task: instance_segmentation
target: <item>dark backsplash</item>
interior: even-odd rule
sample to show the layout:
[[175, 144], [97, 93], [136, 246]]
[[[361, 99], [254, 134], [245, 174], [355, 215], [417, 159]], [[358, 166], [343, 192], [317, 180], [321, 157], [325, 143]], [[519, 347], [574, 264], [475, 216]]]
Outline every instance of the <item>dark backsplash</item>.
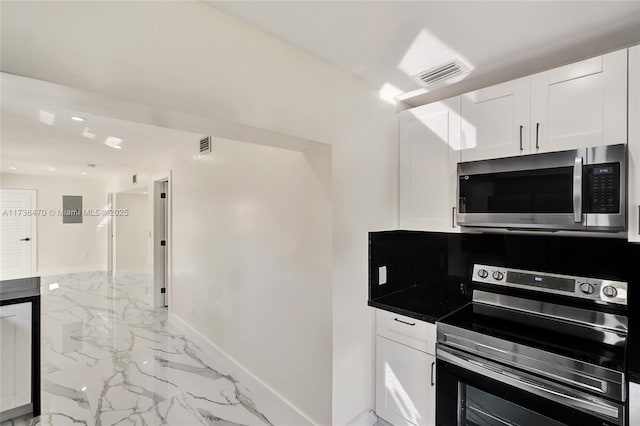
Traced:
[[[470, 299], [471, 273], [474, 263], [478, 263], [544, 272], [626, 281], [629, 285], [629, 303], [627, 311], [630, 321], [629, 355], [628, 362], [630, 371], [640, 375], [640, 244], [633, 244], [618, 238], [576, 237], [545, 235], [481, 234], [456, 234], [409, 231], [384, 231], [369, 233], [369, 301], [376, 300], [413, 286], [423, 290], [415, 294], [424, 294], [431, 298], [455, 299]], [[387, 284], [378, 286], [378, 270], [380, 266], [387, 266]], [[461, 287], [467, 290], [464, 294], [459, 291]]]

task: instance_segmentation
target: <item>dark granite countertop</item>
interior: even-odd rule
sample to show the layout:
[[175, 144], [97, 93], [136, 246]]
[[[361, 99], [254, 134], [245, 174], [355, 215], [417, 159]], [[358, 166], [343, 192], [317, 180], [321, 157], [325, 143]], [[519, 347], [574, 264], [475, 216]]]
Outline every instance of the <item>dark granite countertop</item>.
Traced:
[[455, 301], [441, 294], [434, 294], [434, 292], [426, 288], [416, 286], [412, 286], [379, 298], [369, 300], [367, 305], [423, 321], [434, 323], [467, 303], [468, 302], [457, 297]]

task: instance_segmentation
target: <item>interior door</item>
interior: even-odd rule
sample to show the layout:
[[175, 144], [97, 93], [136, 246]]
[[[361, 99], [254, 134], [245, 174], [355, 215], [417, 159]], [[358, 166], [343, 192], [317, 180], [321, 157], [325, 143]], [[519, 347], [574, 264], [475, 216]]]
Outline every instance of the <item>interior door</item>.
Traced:
[[161, 267], [163, 302], [163, 306], [167, 307], [169, 303], [168, 284], [168, 253], [169, 247], [168, 234], [168, 210], [169, 206], [168, 181], [163, 181], [161, 184], [161, 189], [160, 224], [160, 241], [162, 253], [161, 254]]
[[36, 190], [29, 190], [0, 189], [0, 280], [28, 277], [34, 275], [36, 270]]

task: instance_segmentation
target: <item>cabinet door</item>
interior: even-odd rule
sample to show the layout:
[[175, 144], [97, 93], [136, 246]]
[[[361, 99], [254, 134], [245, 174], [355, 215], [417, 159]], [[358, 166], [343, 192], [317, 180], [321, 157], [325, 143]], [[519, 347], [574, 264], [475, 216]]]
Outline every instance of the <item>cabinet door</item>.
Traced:
[[403, 112], [400, 117], [399, 123], [399, 226], [404, 229], [450, 232], [459, 232], [459, 227], [455, 223], [453, 210], [456, 205], [457, 163], [460, 159], [460, 98], [456, 97]]
[[376, 414], [395, 426], [408, 425], [435, 425], [435, 375], [435, 358], [430, 355], [384, 338], [377, 335], [376, 342]]
[[532, 153], [567, 150], [582, 147], [626, 143], [627, 119], [627, 53], [626, 49], [533, 75], [531, 81], [531, 149]]
[[482, 89], [462, 95], [462, 161], [471, 161], [483, 159], [514, 156], [529, 153], [530, 89], [530, 81], [528, 77]]
[[628, 235], [629, 241], [640, 242], [640, 45], [629, 49], [629, 112], [628, 149], [629, 153], [628, 164], [628, 192]]
[[629, 426], [633, 426], [640, 425], [640, 383], [629, 382], [629, 408], [630, 412], [629, 417]]
[[25, 405], [31, 403], [31, 303], [20, 303], [22, 304], [7, 305], [0, 307], [0, 412]]

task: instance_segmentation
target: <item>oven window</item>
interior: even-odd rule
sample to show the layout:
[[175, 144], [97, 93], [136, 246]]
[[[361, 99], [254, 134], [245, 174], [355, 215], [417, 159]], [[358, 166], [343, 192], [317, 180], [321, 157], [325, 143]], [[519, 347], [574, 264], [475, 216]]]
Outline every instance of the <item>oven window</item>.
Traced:
[[565, 424], [554, 420], [474, 387], [463, 383], [459, 383], [459, 425], [471, 426], [566, 426]]
[[573, 167], [553, 168], [510, 172], [492, 173], [477, 175], [459, 176], [460, 213], [573, 213]]

